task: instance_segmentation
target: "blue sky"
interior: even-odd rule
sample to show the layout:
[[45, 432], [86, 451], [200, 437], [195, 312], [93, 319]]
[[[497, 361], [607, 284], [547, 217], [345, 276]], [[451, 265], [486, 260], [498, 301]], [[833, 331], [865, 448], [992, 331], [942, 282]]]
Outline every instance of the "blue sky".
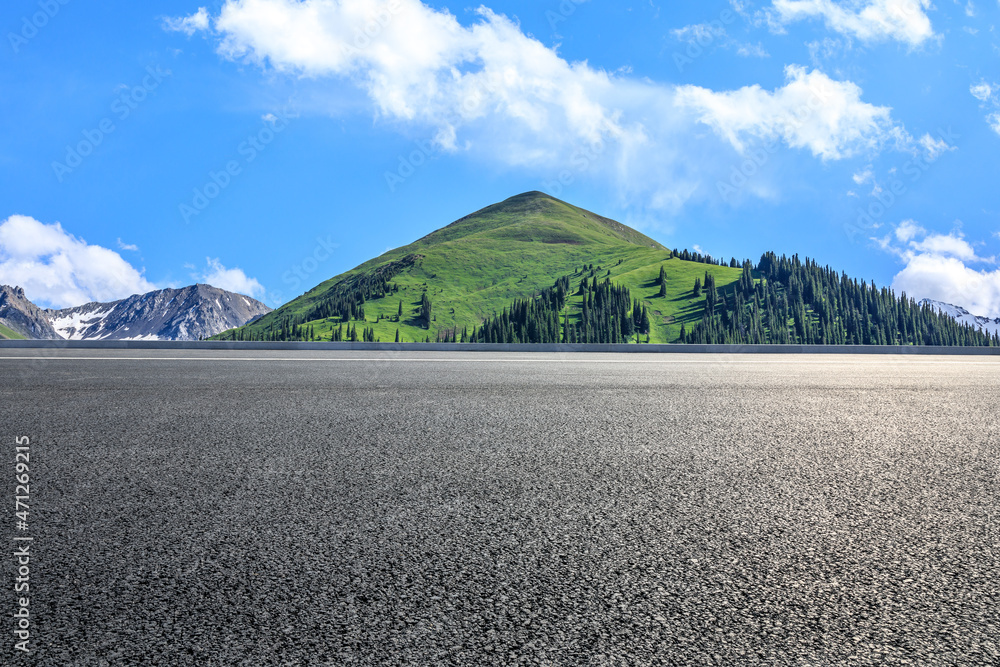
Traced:
[[803, 0], [688, 2], [571, 0], [491, 1], [482, 5], [404, 0], [254, 0], [87, 3], [80, 0], [12, 0], [0, 6], [0, 111], [7, 129], [0, 140], [0, 283], [18, 283], [40, 305], [64, 306], [201, 281], [250, 294], [275, 307], [341, 271], [508, 196], [537, 189], [634, 226], [669, 246], [756, 260], [766, 250], [809, 257], [865, 280], [965, 306], [977, 314], [1000, 316], [1000, 191], [995, 182], [1000, 141], [1000, 7], [995, 0]]

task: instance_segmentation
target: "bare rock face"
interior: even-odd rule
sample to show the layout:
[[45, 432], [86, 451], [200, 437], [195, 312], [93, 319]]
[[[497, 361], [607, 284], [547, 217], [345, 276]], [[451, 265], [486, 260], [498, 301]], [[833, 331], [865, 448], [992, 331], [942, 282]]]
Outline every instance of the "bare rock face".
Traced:
[[61, 337], [72, 340], [196, 340], [209, 337], [235, 327], [241, 326], [271, 311], [266, 305], [249, 297], [203, 284], [197, 284], [185, 288], [160, 290], [108, 303], [95, 302], [72, 308], [45, 311], [53, 328]]
[[0, 285], [0, 323], [15, 332], [30, 339], [58, 339], [62, 338], [52, 325], [44, 311], [26, 298], [24, 291], [21, 287]]

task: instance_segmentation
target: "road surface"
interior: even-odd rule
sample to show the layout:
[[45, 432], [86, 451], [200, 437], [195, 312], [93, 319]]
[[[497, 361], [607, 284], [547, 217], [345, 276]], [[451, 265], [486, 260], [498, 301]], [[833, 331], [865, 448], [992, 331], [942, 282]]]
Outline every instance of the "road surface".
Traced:
[[[9, 628], [0, 663], [51, 665], [995, 665], [1000, 663], [1000, 539], [997, 532], [1000, 358], [522, 354], [0, 350], [0, 436], [5, 448], [3, 535], [31, 538], [31, 656], [15, 652]], [[30, 521], [26, 531], [15, 530], [13, 464], [17, 436], [31, 437]], [[12, 589], [1, 597], [10, 628], [17, 598]], [[18, 563], [9, 556], [1, 563], [10, 590]]]

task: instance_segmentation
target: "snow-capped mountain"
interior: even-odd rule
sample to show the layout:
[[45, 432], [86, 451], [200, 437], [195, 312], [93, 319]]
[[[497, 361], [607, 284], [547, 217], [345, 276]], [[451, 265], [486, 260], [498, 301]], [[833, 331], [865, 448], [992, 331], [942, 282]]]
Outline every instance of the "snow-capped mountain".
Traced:
[[972, 314], [964, 308], [959, 306], [929, 299], [923, 299], [920, 305], [928, 305], [940, 312], [951, 317], [961, 323], [969, 325], [980, 329], [992, 335], [1000, 332], [1000, 318], [992, 319], [982, 316], [977, 316]]
[[[52, 326], [45, 312], [27, 299], [22, 288], [0, 285], [0, 324], [21, 336], [31, 339], [57, 339], [61, 337]], [[1, 331], [0, 337], [4, 337]]]
[[249, 297], [229, 292], [208, 285], [199, 284], [179, 289], [164, 289], [108, 303], [90, 303], [72, 308], [46, 311], [54, 328], [62, 337], [72, 340], [195, 340], [208, 337], [234, 327], [240, 326], [271, 311], [267, 306]]
[[159, 290], [109, 303], [92, 302], [78, 307], [44, 311], [54, 329], [61, 337], [72, 340], [198, 340], [244, 324], [269, 312], [270, 308], [252, 298], [203, 284], [198, 284], [184, 288]]

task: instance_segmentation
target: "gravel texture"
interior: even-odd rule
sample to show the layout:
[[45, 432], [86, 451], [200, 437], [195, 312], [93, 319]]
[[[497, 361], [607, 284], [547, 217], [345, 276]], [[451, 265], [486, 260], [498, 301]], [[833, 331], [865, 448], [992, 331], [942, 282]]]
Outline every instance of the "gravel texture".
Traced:
[[[0, 645], [0, 664], [74, 665], [1000, 665], [1000, 539], [997, 532], [1000, 360], [926, 357], [501, 355], [390, 353], [251, 353], [50, 351], [0, 350], [0, 438], [11, 453], [15, 435], [32, 436], [32, 599], [35, 652], [28, 659]], [[14, 535], [12, 508], [3, 500], [4, 533]], [[8, 583], [15, 567], [8, 555], [0, 565]], [[13, 591], [0, 597], [13, 612]]]

